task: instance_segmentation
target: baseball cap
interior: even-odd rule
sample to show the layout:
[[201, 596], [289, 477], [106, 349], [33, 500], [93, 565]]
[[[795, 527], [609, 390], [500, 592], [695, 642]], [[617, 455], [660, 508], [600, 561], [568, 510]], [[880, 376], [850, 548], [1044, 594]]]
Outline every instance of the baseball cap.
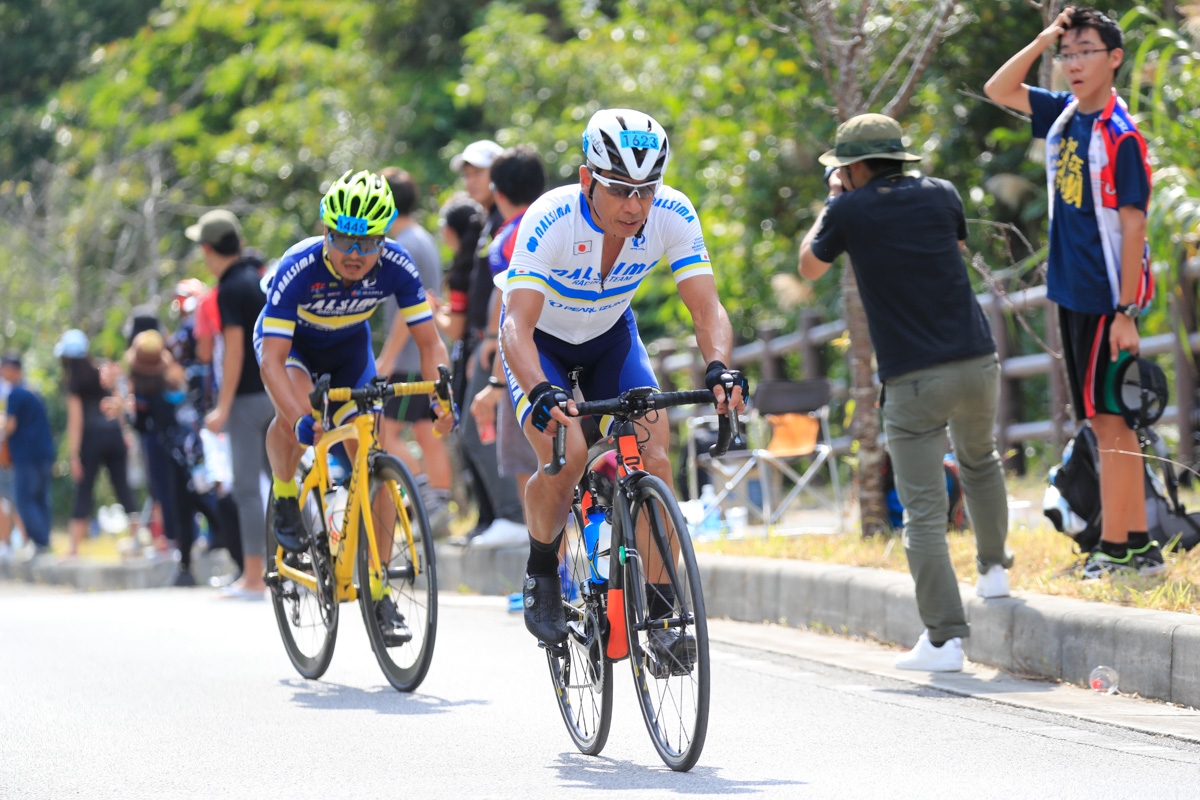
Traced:
[[80, 329], [70, 329], [64, 333], [54, 348], [54, 357], [83, 358], [88, 354], [89, 341], [87, 335]]
[[474, 166], [487, 169], [503, 151], [503, 147], [491, 140], [479, 140], [469, 144], [462, 153], [453, 157], [450, 163], [451, 170], [459, 173], [462, 169], [465, 162]]
[[14, 366], [20, 369], [22, 365], [20, 352], [13, 350], [6, 350], [0, 358], [0, 365], [9, 366]]
[[231, 212], [223, 209], [218, 209], [208, 212], [201, 216], [197, 223], [188, 227], [185, 232], [187, 239], [204, 244], [216, 244], [231, 233], [235, 233], [240, 239], [241, 235], [240, 224], [237, 217]]

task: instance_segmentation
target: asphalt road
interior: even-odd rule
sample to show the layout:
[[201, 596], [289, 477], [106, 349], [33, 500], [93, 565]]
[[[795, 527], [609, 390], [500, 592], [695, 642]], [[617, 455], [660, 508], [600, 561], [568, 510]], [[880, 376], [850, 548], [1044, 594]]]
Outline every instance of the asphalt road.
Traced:
[[[209, 589], [78, 594], [9, 588], [0, 592], [0, 797], [299, 797], [630, 797], [737, 795], [797, 798], [1196, 798], [1200, 781], [1200, 744], [998, 703], [841, 668], [804, 657], [733, 644], [739, 637], [726, 636], [713, 647], [713, 708], [705, 754], [690, 774], [673, 773], [660, 762], [642, 725], [626, 663], [615, 665], [614, 724], [602, 756], [584, 757], [573, 748], [555, 706], [544, 657], [501, 599], [443, 595], [438, 644], [430, 675], [417, 693], [403, 696], [390, 688], [377, 670], [356, 607], [345, 606], [333, 665], [319, 683], [299, 679], [286, 658], [267, 603], [218, 599]], [[821, 636], [805, 635], [819, 659]]]

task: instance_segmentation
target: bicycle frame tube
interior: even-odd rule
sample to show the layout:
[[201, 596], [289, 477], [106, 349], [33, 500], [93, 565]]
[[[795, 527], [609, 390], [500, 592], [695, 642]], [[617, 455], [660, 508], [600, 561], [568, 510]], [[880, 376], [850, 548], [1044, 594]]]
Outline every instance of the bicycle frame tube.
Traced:
[[[315, 446], [314, 463], [300, 490], [300, 501], [302, 508], [312, 491], [319, 491], [323, 497], [329, 489], [328, 462], [329, 450], [338, 443], [356, 441], [358, 446], [352, 471], [344, 518], [343, 531], [330, 534], [330, 554], [334, 562], [335, 584], [338, 602], [350, 602], [358, 597], [353, 582], [354, 557], [358, 540], [360, 521], [364, 523], [372, 564], [377, 568], [380, 562], [371, 516], [362, 513], [363, 498], [369, 496], [369, 478], [368, 459], [370, 446], [374, 441], [374, 414], [361, 413], [352, 422], [325, 433]], [[282, 548], [277, 548], [277, 560], [279, 574], [316, 592], [316, 583], [312, 576], [283, 564]], [[408, 522], [401, 504], [397, 505], [407, 532]]]
[[[398, 484], [394, 481], [386, 481], [385, 484], [397, 513], [406, 539], [406, 543], [409, 550], [410, 562], [412, 566], [412, 576], [405, 575], [404, 577], [414, 577], [422, 573], [416, 552], [415, 543], [411, 533], [411, 522], [401, 496]], [[390, 571], [388, 577], [393, 577]]]

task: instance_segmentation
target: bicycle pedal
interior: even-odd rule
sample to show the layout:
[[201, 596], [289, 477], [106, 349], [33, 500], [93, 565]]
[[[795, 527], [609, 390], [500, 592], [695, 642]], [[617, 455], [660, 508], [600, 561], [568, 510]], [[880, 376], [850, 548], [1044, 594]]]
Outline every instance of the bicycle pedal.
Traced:
[[565, 657], [567, 652], [565, 643], [561, 644], [548, 644], [539, 640], [538, 645], [542, 648], [546, 649], [551, 655], [557, 658], [561, 658]]

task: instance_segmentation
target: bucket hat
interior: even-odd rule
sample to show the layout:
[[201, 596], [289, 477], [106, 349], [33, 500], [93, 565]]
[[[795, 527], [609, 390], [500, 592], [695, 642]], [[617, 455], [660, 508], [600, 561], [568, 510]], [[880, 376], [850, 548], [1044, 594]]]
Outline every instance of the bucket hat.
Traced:
[[900, 125], [892, 118], [882, 114], [871, 113], [856, 116], [844, 121], [837, 129], [834, 149], [828, 151], [819, 157], [819, 162], [824, 166], [841, 167], [863, 160], [880, 158], [911, 162], [921, 160], [921, 156], [907, 152], [902, 141], [903, 134]]

